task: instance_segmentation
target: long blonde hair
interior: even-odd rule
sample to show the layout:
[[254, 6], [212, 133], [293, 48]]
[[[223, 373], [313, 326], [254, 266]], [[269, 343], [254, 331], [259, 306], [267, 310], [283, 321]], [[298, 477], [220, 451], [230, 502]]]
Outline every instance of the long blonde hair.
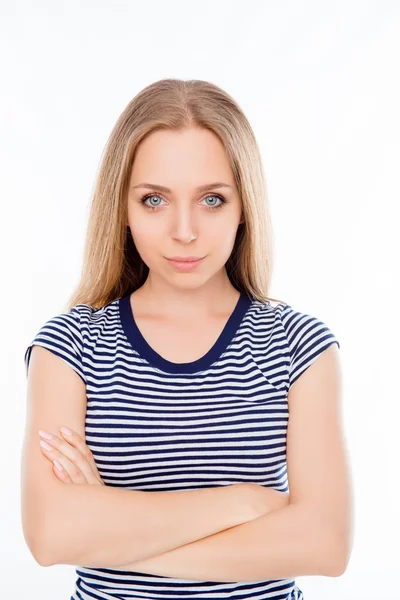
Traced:
[[234, 287], [261, 301], [282, 302], [269, 296], [273, 265], [273, 233], [267, 197], [266, 185], [260, 152], [250, 124], [235, 100], [215, 84], [200, 80], [163, 79], [147, 86], [132, 99], [119, 117], [110, 135], [104, 150], [92, 198], [84, 250], [84, 257], [80, 280], [67, 305], [68, 313], [75, 304], [85, 303], [100, 308], [118, 298], [141, 287], [146, 280], [149, 270], [137, 251], [129, 229], [126, 225], [128, 186], [136, 149], [144, 137], [157, 130], [181, 130], [186, 127], [208, 128], [220, 138], [228, 156], [242, 203], [244, 223], [239, 224], [233, 250], [225, 266], [228, 275]]

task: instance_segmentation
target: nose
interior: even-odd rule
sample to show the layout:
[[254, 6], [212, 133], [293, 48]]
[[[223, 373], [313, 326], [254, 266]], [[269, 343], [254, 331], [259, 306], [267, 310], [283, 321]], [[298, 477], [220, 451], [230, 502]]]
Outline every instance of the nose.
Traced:
[[185, 243], [189, 242], [197, 237], [197, 231], [192, 213], [190, 207], [185, 209], [179, 210], [173, 215], [172, 234], [173, 239]]

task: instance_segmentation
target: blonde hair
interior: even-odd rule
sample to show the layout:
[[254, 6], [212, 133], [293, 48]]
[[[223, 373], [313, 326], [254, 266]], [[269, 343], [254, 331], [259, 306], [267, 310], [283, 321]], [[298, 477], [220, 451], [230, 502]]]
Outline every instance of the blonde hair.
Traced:
[[100, 308], [118, 298], [141, 287], [146, 280], [149, 270], [136, 249], [130, 230], [126, 225], [128, 186], [136, 149], [144, 137], [157, 130], [181, 130], [187, 127], [206, 128], [218, 136], [222, 143], [229, 159], [242, 204], [244, 223], [239, 224], [233, 250], [225, 265], [227, 273], [234, 287], [256, 300], [282, 302], [268, 296], [273, 266], [273, 233], [261, 156], [250, 124], [235, 100], [219, 87], [207, 81], [193, 80], [164, 79], [147, 86], [132, 99], [117, 120], [104, 149], [91, 204], [80, 280], [67, 305], [68, 313], [75, 304], [85, 303]]

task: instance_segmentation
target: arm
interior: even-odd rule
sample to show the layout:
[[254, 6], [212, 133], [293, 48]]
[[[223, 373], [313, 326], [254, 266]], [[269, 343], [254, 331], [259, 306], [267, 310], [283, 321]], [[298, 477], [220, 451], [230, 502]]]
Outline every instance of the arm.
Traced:
[[264, 515], [253, 521], [235, 527], [142, 562], [126, 566], [135, 571], [173, 577], [213, 581], [250, 581], [311, 575], [337, 576], [343, 573], [348, 562], [352, 544], [351, 493], [339, 415], [339, 375], [336, 348], [330, 347], [302, 376], [289, 392], [289, 408], [290, 416], [287, 435], [287, 460], [290, 492], [289, 505]]
[[38, 428], [56, 433], [62, 425], [68, 424], [85, 439], [86, 392], [84, 382], [58, 357], [44, 348], [33, 346], [28, 381], [28, 407], [22, 459], [22, 525], [27, 544], [38, 563], [43, 565], [64, 564], [111, 567], [162, 553], [258, 517], [248, 487], [244, 484], [175, 492], [156, 492], [134, 491], [106, 486], [83, 484], [66, 485], [55, 478], [51, 463], [41, 454], [39, 443]]
[[[325, 522], [317, 523], [315, 511], [307, 510], [304, 506], [290, 504], [286, 507], [272, 512], [252, 521], [229, 529], [149, 559], [118, 567], [120, 569], [171, 577], [205, 581], [234, 582], [258, 581], [270, 579], [289, 578], [308, 575], [336, 575], [334, 568], [336, 561], [334, 540], [330, 539]], [[326, 558], [331, 553], [329, 562]]]
[[244, 522], [255, 517], [241, 485], [176, 492], [153, 492], [133, 491], [105, 486], [82, 484], [67, 485], [57, 481], [51, 488], [49, 498], [43, 507], [42, 565], [66, 564], [116, 568], [123, 562], [141, 560], [160, 554]]

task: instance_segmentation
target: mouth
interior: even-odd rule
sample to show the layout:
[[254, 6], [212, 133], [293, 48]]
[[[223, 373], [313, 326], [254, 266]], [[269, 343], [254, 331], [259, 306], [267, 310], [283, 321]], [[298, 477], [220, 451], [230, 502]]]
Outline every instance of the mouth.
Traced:
[[205, 257], [196, 259], [194, 261], [192, 257], [190, 259], [186, 258], [185, 260], [180, 259], [180, 260], [171, 259], [167, 259], [170, 265], [179, 270], [184, 271], [190, 271], [196, 269], [203, 261]]

